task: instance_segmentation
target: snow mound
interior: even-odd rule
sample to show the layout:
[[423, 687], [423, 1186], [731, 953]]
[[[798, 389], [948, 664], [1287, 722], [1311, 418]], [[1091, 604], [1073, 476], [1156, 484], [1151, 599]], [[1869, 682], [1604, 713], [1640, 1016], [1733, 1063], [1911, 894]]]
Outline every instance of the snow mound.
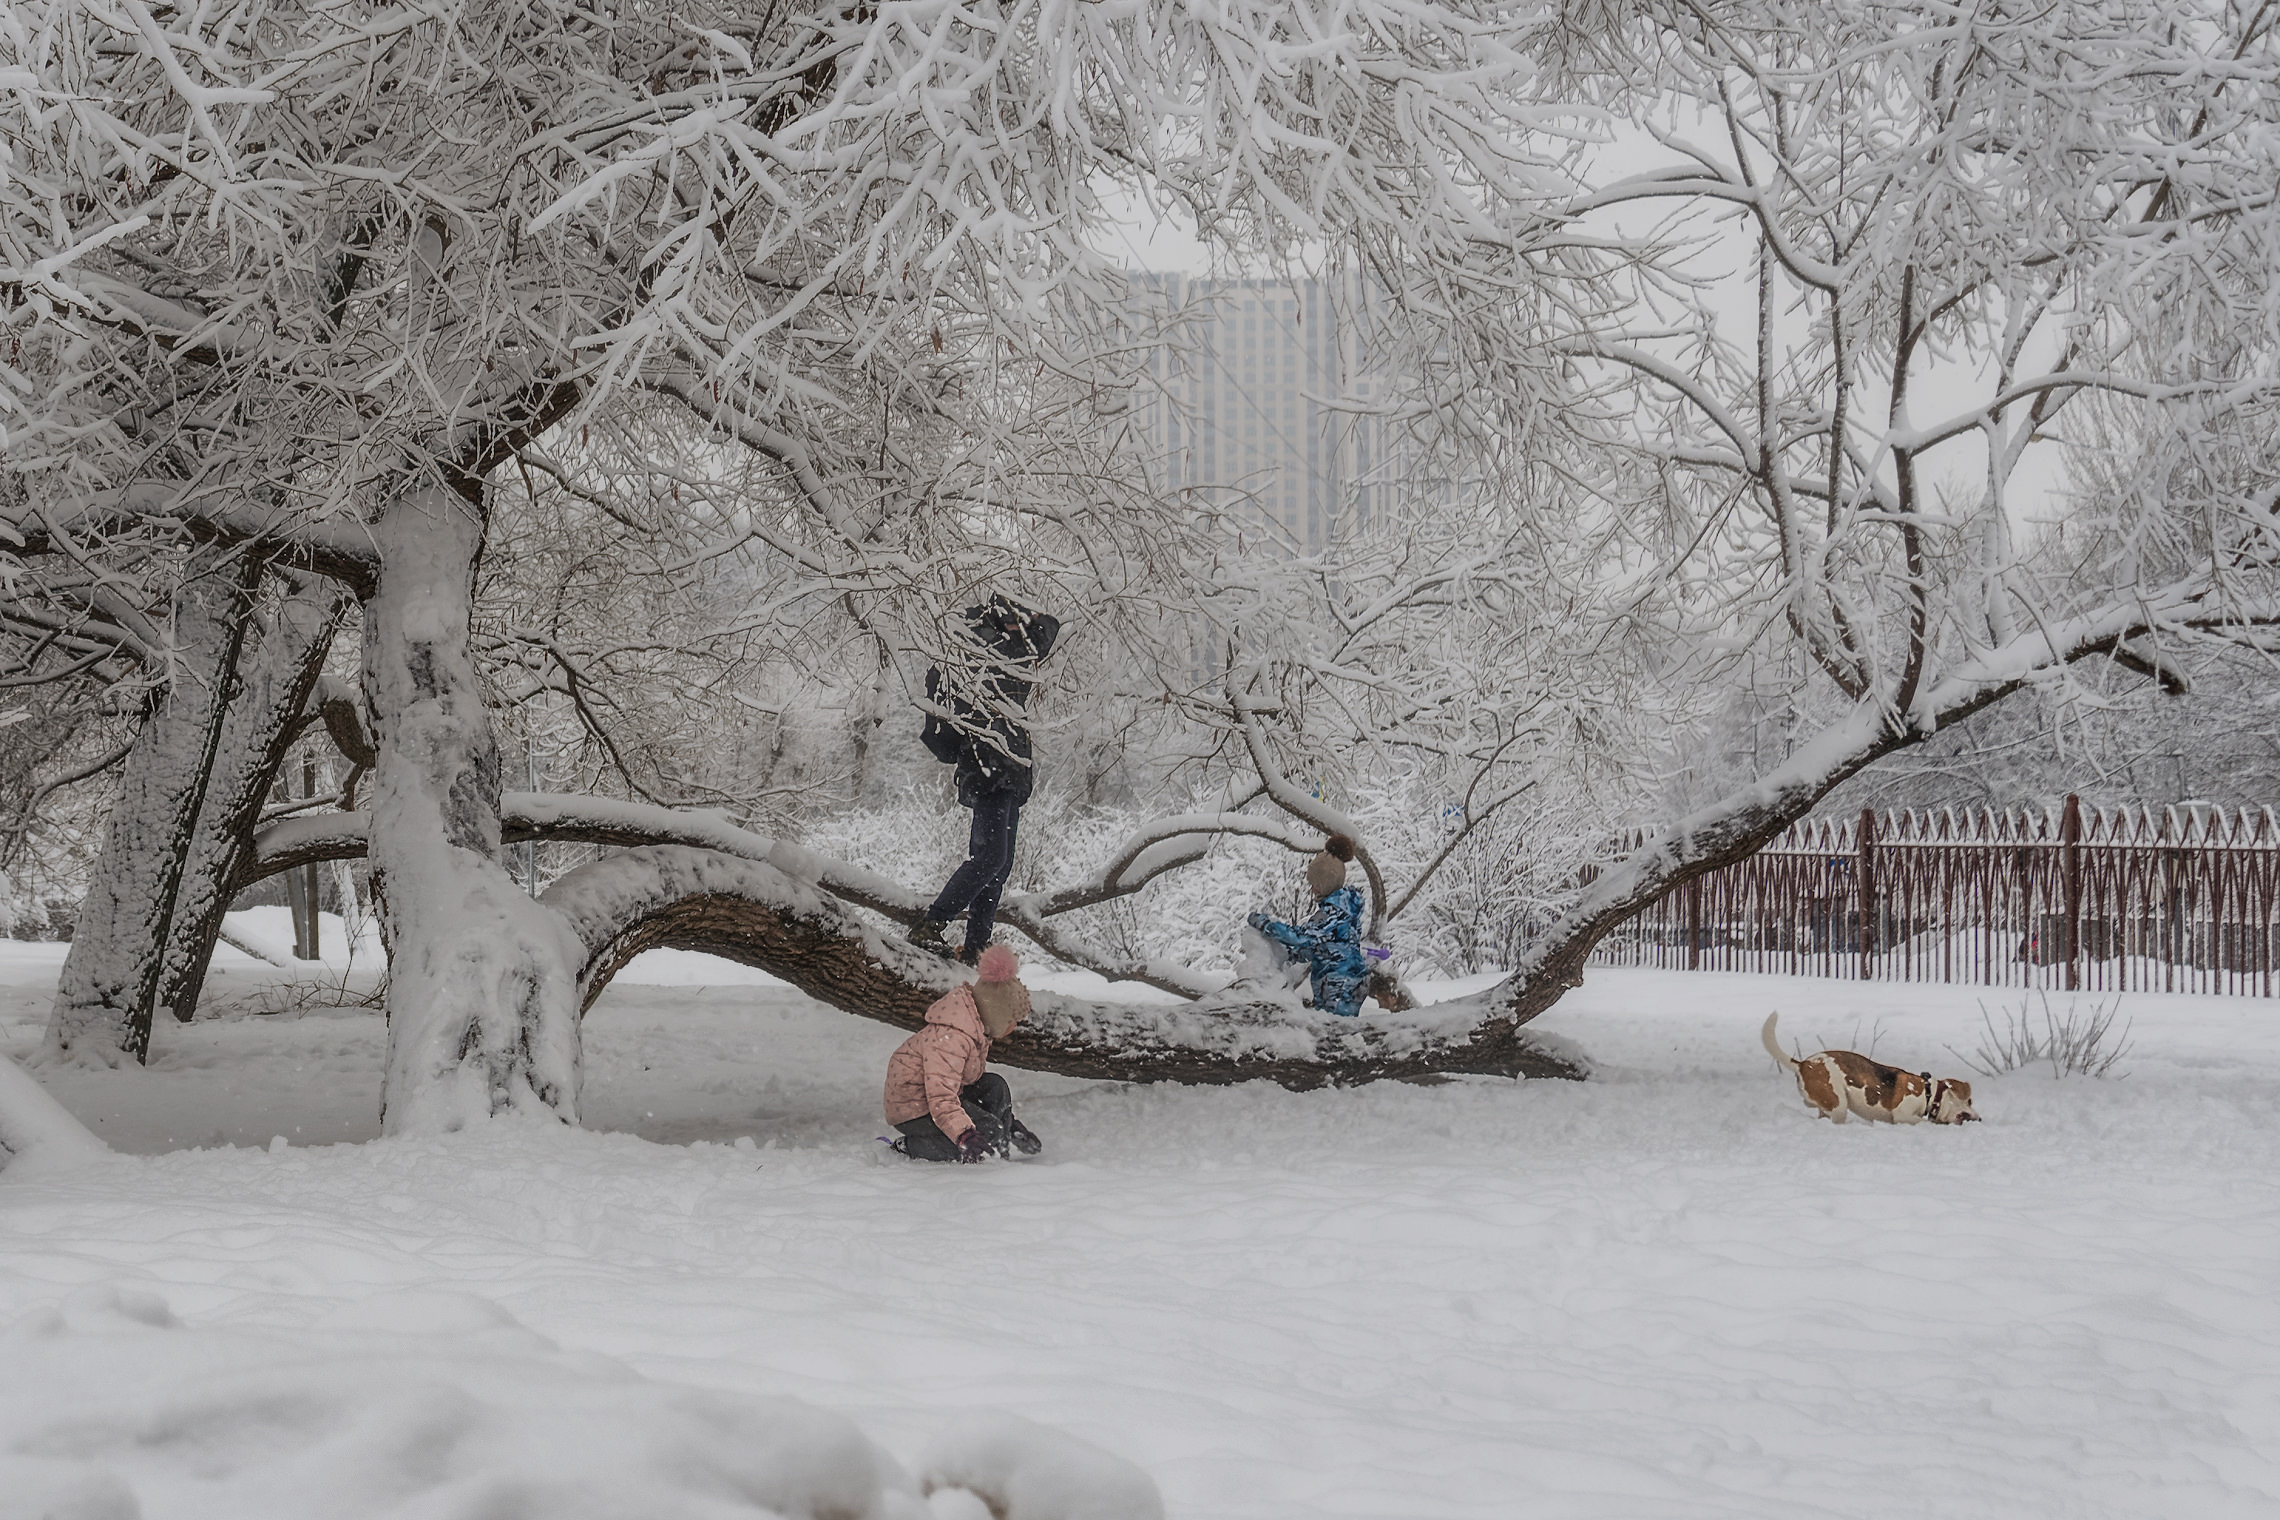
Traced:
[[[25, 1314], [0, 1340], [0, 1520], [138, 1520], [146, 1513], [230, 1515], [235, 1520], [380, 1520], [732, 1520], [940, 1520], [958, 1510], [922, 1499], [906, 1472], [844, 1417], [795, 1401], [655, 1382], [604, 1356], [564, 1351], [480, 1296], [434, 1290], [375, 1294], [300, 1330], [185, 1324], [159, 1295], [100, 1285]], [[1154, 1483], [1118, 1458], [1026, 1422], [1003, 1417], [955, 1433], [933, 1466], [1004, 1520], [1161, 1520]]]
[[1236, 985], [1271, 989], [1276, 992], [1294, 992], [1308, 977], [1308, 967], [1305, 962], [1287, 954], [1257, 929], [1246, 924], [1241, 932], [1239, 957], [1234, 981]]
[[[921, 1484], [933, 1502], [937, 1520], [956, 1520], [962, 1510], [987, 1514], [999, 1520], [1163, 1520], [1164, 1507], [1156, 1485], [1144, 1471], [1122, 1458], [1062, 1432], [1010, 1414], [990, 1414], [963, 1420], [939, 1437], [921, 1467]], [[958, 1494], [971, 1495], [977, 1503], [969, 1507], [953, 1501]]]
[[786, 988], [791, 985], [766, 972], [702, 952], [671, 949], [651, 949], [635, 957], [612, 978], [613, 984], [632, 986], [687, 986], [710, 987], [752, 986]]
[[299, 961], [294, 954], [295, 935], [291, 913], [288, 907], [271, 905], [236, 910], [223, 915], [223, 937], [232, 947], [260, 961], [292, 971], [322, 967], [341, 971], [352, 966], [377, 967], [386, 963], [376, 917], [362, 919], [362, 937], [352, 943], [344, 919], [326, 911], [318, 914], [318, 962]]
[[142, 1520], [142, 1510], [132, 1492], [115, 1476], [82, 1463], [0, 1455], [0, 1520]]
[[110, 1148], [7, 1056], [0, 1053], [0, 1166], [20, 1178], [32, 1167], [65, 1166], [108, 1155]]

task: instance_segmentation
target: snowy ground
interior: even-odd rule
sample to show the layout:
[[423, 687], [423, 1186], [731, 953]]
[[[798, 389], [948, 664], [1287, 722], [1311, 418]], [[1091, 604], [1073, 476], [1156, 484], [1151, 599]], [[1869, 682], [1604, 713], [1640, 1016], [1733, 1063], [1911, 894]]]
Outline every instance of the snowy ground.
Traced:
[[[2280, 1003], [2134, 994], [2126, 1079], [2055, 1081], [2044, 1071], [1977, 1083], [1981, 1126], [1834, 1128], [1810, 1117], [1756, 1042], [1769, 1007], [1789, 1034], [1955, 1075], [1993, 992], [1704, 974], [1600, 971], [1544, 1021], [1601, 1061], [1592, 1084], [1473, 1081], [1324, 1092], [1126, 1087], [1008, 1073], [1047, 1152], [1025, 1163], [927, 1169], [876, 1145], [880, 1071], [898, 1036], [718, 962], [662, 955], [618, 981], [589, 1019], [587, 1133], [506, 1127], [447, 1143], [369, 1143], [381, 1026], [371, 1012], [315, 1010], [249, 957], [226, 962], [212, 1022], [165, 1028], [147, 1071], [42, 1073], [51, 1090], [128, 1156], [83, 1171], [0, 1179], [0, 1516], [749, 1515], [720, 1495], [820, 1515], [876, 1444], [913, 1471], [987, 1455], [966, 1417], [1022, 1415], [1137, 1462], [1177, 1517], [2068, 1517], [2271, 1517], [2280, 1497]], [[61, 947], [0, 946], [0, 1049], [30, 1053]], [[78, 1494], [79, 1508], [21, 1508], [32, 1492]], [[944, 1493], [925, 1514], [979, 1520]]]

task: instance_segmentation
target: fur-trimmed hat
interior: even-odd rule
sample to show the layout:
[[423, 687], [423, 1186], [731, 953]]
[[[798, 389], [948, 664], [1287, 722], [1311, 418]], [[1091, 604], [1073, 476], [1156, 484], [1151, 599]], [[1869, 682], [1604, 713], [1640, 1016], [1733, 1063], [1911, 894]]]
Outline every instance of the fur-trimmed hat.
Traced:
[[1329, 896], [1345, 884], [1347, 863], [1353, 858], [1355, 851], [1354, 840], [1343, 834], [1333, 834], [1327, 840], [1322, 850], [1311, 858], [1307, 867], [1307, 881], [1317, 899]]
[[990, 1039], [1000, 1039], [1032, 1011], [1029, 991], [1018, 978], [1019, 962], [1011, 947], [993, 943], [982, 950], [977, 961], [978, 980], [972, 985], [972, 994]]

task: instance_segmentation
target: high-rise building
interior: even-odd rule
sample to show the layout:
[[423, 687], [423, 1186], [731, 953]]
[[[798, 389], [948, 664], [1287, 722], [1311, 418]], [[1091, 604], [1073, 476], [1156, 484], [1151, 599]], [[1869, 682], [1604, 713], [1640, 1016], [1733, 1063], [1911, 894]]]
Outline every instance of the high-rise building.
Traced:
[[1160, 487], [1198, 495], [1221, 509], [1232, 524], [1265, 547], [1305, 554], [1396, 509], [1403, 495], [1424, 485], [1405, 464], [1413, 451], [1401, 446], [1399, 427], [1369, 410], [1387, 399], [1387, 378], [1369, 371], [1362, 337], [1369, 329], [1366, 286], [1313, 280], [1236, 280], [1153, 273], [1144, 279], [1187, 341], [1157, 351], [1142, 410], [1142, 424], [1155, 452]]

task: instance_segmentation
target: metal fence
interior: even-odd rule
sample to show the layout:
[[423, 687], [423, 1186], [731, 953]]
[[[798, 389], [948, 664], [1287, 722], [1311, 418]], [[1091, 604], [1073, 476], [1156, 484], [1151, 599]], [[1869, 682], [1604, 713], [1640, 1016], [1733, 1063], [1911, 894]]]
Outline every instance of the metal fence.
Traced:
[[2273, 996], [2280, 909], [2280, 830], [2270, 808], [2232, 813], [2199, 804], [2109, 812], [2084, 808], [2071, 796], [2060, 812], [1876, 813], [1865, 809], [1857, 819], [1802, 822], [1751, 858], [1687, 883], [1627, 921], [1595, 949], [1596, 964], [2083, 989], [2175, 990]]

